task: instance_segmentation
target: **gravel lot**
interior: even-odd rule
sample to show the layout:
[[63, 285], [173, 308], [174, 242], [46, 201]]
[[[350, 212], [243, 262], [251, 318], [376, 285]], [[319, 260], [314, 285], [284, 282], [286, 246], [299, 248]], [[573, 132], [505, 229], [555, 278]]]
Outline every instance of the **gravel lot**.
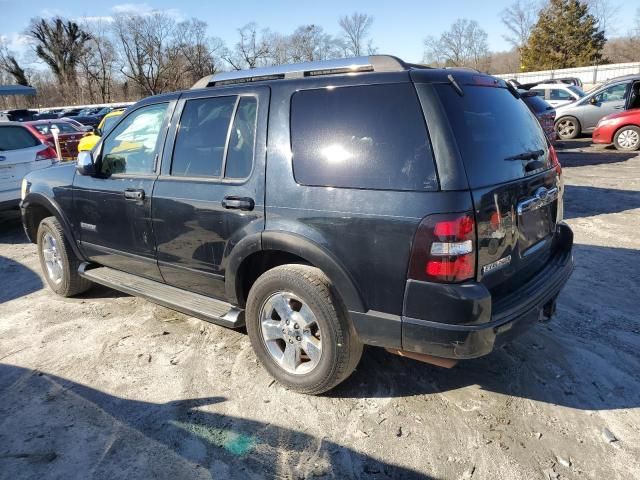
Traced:
[[561, 145], [566, 185], [565, 216], [574, 229], [576, 269], [559, 302], [558, 312], [552, 323], [537, 325], [513, 344], [482, 359], [462, 363], [452, 370], [444, 370], [368, 348], [354, 376], [323, 398], [293, 394], [276, 385], [257, 363], [246, 334], [214, 326], [100, 286], [77, 299], [60, 299], [43, 286], [35, 246], [26, 242], [17, 215], [10, 213], [0, 215], [0, 479], [173, 478], [282, 478], [583, 479], [640, 479], [640, 156], [590, 146], [587, 138]]

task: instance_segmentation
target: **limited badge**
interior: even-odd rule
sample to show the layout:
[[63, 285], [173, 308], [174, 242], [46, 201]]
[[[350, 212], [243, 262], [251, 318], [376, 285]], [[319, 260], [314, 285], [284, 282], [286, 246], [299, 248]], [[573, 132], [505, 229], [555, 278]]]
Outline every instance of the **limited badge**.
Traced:
[[511, 255], [509, 255], [496, 261], [492, 263], [486, 265], [482, 267], [482, 271], [483, 275], [491, 272], [510, 264], [511, 260]]

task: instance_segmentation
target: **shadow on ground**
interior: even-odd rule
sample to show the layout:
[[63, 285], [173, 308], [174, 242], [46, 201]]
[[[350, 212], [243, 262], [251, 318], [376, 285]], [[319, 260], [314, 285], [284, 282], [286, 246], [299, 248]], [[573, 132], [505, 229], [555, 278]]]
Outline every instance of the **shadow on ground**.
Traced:
[[227, 401], [221, 397], [191, 399], [158, 404], [126, 399], [51, 375], [14, 366], [0, 364], [0, 477], [14, 480], [26, 478], [94, 478], [98, 479], [131, 478], [308, 478], [429, 479], [426, 475], [378, 460], [348, 448], [305, 433], [251, 420], [203, 411], [197, 408]]
[[565, 185], [564, 198], [564, 218], [568, 219], [606, 214], [618, 213], [634, 209], [640, 208], [640, 191], [614, 189], [589, 186], [585, 186]]
[[39, 290], [43, 287], [43, 282], [37, 273], [25, 266], [8, 258], [0, 256], [0, 279], [2, 279], [2, 284], [0, 288], [0, 304], [16, 298], [24, 296]]

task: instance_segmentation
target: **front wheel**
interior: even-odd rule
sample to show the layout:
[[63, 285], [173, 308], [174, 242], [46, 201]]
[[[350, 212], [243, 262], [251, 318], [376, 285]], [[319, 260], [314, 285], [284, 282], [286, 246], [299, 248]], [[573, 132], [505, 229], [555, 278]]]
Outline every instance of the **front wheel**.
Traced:
[[54, 217], [47, 217], [41, 221], [37, 234], [37, 246], [42, 270], [49, 287], [57, 294], [66, 297], [76, 295], [89, 289], [93, 284], [78, 274], [79, 260], [74, 253], [64, 234], [63, 230], [58, 220]]
[[329, 280], [319, 269], [304, 265], [285, 265], [271, 269], [258, 278], [248, 295], [246, 318], [248, 332], [254, 350], [261, 363], [276, 380], [287, 388], [306, 394], [319, 394], [331, 389], [350, 375], [359, 361], [362, 351], [362, 346], [348, 320], [346, 310]]
[[563, 117], [556, 122], [556, 131], [559, 137], [564, 140], [577, 138], [580, 133], [580, 125], [577, 119], [573, 117]]
[[640, 128], [633, 126], [626, 126], [617, 131], [614, 137], [614, 144], [616, 149], [626, 151], [637, 151], [640, 147]]

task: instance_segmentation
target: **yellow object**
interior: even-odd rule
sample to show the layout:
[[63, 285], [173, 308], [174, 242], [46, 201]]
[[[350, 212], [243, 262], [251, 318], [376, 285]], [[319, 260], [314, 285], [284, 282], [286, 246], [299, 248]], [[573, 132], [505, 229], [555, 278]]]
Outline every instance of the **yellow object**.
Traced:
[[[124, 110], [114, 110], [106, 115], [101, 121], [98, 126], [98, 130], [101, 134], [105, 132], [105, 128], [110, 129], [116, 121], [117, 117], [121, 116], [124, 112]], [[82, 137], [78, 145], [78, 151], [91, 151], [98, 142], [101, 136], [96, 133], [92, 133]]]

